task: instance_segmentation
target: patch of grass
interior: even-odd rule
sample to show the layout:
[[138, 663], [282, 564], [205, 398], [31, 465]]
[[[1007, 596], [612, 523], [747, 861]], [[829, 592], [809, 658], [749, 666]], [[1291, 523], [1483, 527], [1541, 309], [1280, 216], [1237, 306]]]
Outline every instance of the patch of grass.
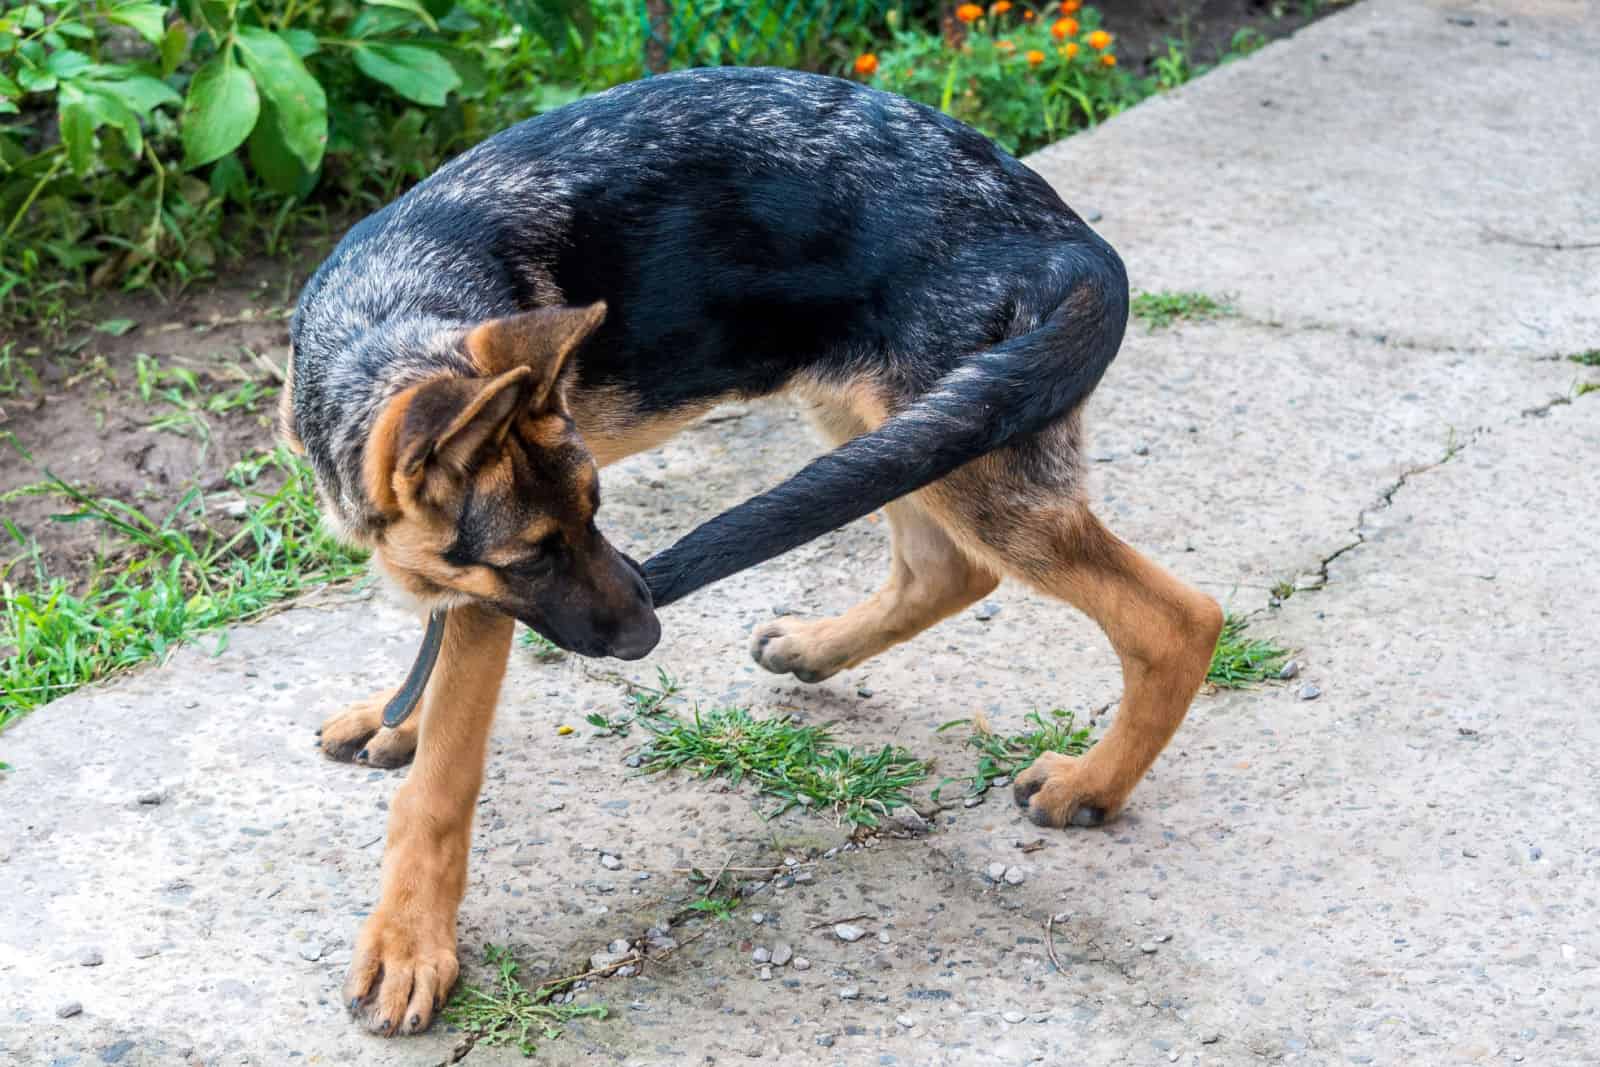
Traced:
[[1578, 383], [1576, 387], [1576, 396], [1581, 397], [1587, 395], [1592, 392], [1600, 391], [1600, 383], [1586, 382], [1584, 383]]
[[1153, 330], [1165, 328], [1177, 320], [1202, 320], [1218, 318], [1231, 313], [1231, 306], [1203, 293], [1184, 291], [1139, 292], [1132, 298], [1131, 313]]
[[1598, 348], [1567, 356], [1569, 360], [1578, 364], [1591, 367], [1600, 367], [1600, 348]]
[[[49, 474], [45, 484], [73, 508], [56, 521], [97, 523], [111, 532], [116, 545], [82, 589], [44, 573], [33, 550], [15, 524], [2, 519], [4, 532], [19, 546], [22, 554], [0, 573], [0, 726], [82, 685], [152, 659], [160, 659], [197, 635], [256, 615], [312, 587], [362, 573], [364, 556], [339, 544], [322, 526], [309, 468], [281, 448], [254, 469], [274, 468], [283, 475], [282, 485], [273, 492], [250, 492], [249, 508], [232, 534], [220, 534], [206, 523], [204, 496], [194, 489], [159, 521], [126, 503], [92, 495]], [[32, 585], [24, 589], [9, 580], [16, 567], [30, 561], [35, 569]]]
[[1247, 622], [1244, 618], [1230, 614], [1225, 619], [1207, 676], [1207, 681], [1218, 688], [1229, 689], [1246, 688], [1277, 677], [1291, 652], [1275, 644], [1270, 640], [1249, 637], [1246, 633]]
[[764, 720], [754, 718], [747, 708], [727, 707], [703, 712], [697, 707], [690, 722], [665, 713], [635, 719], [654, 735], [643, 754], [643, 770], [649, 774], [685, 767], [704, 779], [724, 775], [736, 786], [748, 778], [761, 792], [782, 802], [768, 817], [775, 817], [796, 806], [832, 812], [838, 821], [856, 827], [878, 826], [879, 816], [911, 801], [907, 791], [925, 779], [928, 767], [902, 749], [886, 745], [875, 753], [863, 753], [834, 743], [826, 727], [798, 725], [787, 716]]
[[558, 661], [565, 657], [565, 651], [547, 638], [533, 630], [528, 628], [524, 628], [520, 640], [522, 646], [531, 650], [535, 659], [546, 663]]
[[561, 1025], [576, 1018], [605, 1019], [609, 1014], [606, 1005], [551, 1004], [550, 999], [570, 984], [571, 978], [528, 989], [517, 977], [519, 966], [506, 948], [489, 944], [485, 949], [485, 960], [496, 972], [494, 981], [487, 989], [465, 983], [458, 985], [441, 1014], [442, 1019], [468, 1033], [475, 1043], [490, 1047], [513, 1045], [527, 1057], [537, 1053], [536, 1039], [553, 1040], [562, 1036]]
[[1076, 756], [1084, 754], [1093, 744], [1090, 727], [1075, 727], [1075, 713], [1061, 709], [1053, 709], [1045, 713], [1035, 711], [1027, 714], [1025, 720], [1032, 728], [1016, 735], [1002, 736], [994, 733], [984, 718], [958, 719], [941, 725], [936, 732], [942, 732], [961, 726], [972, 726], [966, 743], [979, 753], [978, 765], [972, 776], [945, 778], [930, 796], [937, 803], [944, 787], [954, 782], [967, 782], [964, 796], [977, 796], [985, 793], [996, 779], [1013, 777], [1047, 751]]

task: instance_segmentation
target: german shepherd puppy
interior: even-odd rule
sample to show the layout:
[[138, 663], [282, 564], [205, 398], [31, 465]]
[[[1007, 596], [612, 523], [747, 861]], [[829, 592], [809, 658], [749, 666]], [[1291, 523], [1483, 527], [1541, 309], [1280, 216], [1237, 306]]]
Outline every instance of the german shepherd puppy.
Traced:
[[[351, 1011], [380, 1033], [425, 1029], [458, 975], [455, 927], [490, 726], [517, 619], [581, 656], [644, 657], [660, 637], [655, 609], [885, 506], [892, 525], [892, 573], [877, 594], [835, 619], [776, 618], [754, 631], [752, 654], [764, 668], [814, 683], [861, 662], [982, 598], [1007, 574], [1073, 604], [1101, 625], [1122, 661], [1126, 689], [1109, 733], [1082, 759], [1048, 753], [1015, 780], [1015, 799], [1040, 826], [1094, 826], [1117, 813], [1178, 726], [1203, 679], [1223, 619], [1217, 605], [1120, 542], [1088, 511], [1080, 468], [1078, 411], [1119, 349], [1129, 305], [1121, 261], [1039, 176], [974, 131], [931, 109], [844, 80], [775, 70], [708, 69], [631, 83], [515, 126], [477, 146], [351, 230], [303, 291], [296, 315], [283, 430], [313, 463], [329, 519], [421, 606], [449, 608], [440, 657], [417, 716], [393, 730], [379, 723], [385, 692], [327, 720], [320, 735], [327, 754], [388, 767], [416, 758], [392, 805], [379, 902], [361, 929], [344, 994]], [[617, 551], [598, 528], [598, 468], [661, 442], [722, 401], [789, 391], [806, 401], [835, 447], [781, 485], [707, 522], [641, 567]]]

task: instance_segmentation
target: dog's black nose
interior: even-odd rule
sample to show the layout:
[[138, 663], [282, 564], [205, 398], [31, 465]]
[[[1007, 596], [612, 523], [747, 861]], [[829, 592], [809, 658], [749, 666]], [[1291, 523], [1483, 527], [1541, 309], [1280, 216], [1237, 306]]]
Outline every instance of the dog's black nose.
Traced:
[[659, 642], [661, 634], [659, 621], [653, 612], [645, 612], [634, 621], [620, 628], [618, 633], [609, 643], [608, 654], [621, 660], [637, 660], [649, 654]]

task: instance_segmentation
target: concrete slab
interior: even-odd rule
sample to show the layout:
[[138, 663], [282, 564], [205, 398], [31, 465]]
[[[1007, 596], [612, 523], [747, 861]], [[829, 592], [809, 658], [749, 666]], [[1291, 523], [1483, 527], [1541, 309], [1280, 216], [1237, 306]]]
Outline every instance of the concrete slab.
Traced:
[[1590, 0], [1495, 0], [1488, 4], [1370, 0], [1102, 125], [1036, 154], [1032, 161], [1073, 205], [1104, 213], [1097, 227], [1122, 252], [1141, 288], [1229, 292], [1252, 317], [1304, 327], [1319, 325], [1411, 343], [1536, 357], [1588, 349], [1600, 338], [1600, 122], [1599, 7]]
[[[691, 892], [682, 868], [803, 862], [793, 883], [771, 877], [734, 921], [681, 925], [679, 949], [635, 978], [603, 980], [584, 993], [615, 1012], [541, 1045], [545, 1062], [674, 1063], [762, 1056], [783, 1063], [1175, 1062], [1582, 1062], [1594, 1044], [1599, 947], [1590, 928], [1600, 852], [1593, 843], [1595, 722], [1585, 677], [1600, 600], [1583, 548], [1600, 540], [1600, 397], [1561, 404], [1578, 372], [1489, 315], [1416, 319], [1418, 264], [1375, 244], [1355, 304], [1331, 290], [1323, 319], [1308, 283], [1273, 288], [1155, 214], [1119, 235], [1117, 205], [1103, 199], [1106, 231], [1129, 252], [1136, 286], [1239, 290], [1240, 318], [1131, 336], [1091, 411], [1093, 499], [1116, 530], [1242, 610], [1263, 606], [1271, 584], [1326, 567], [1327, 583], [1255, 623], [1298, 647], [1322, 698], [1303, 702], [1291, 686], [1203, 699], [1124, 817], [1104, 833], [1041, 833], [1000, 800], [939, 813], [933, 835], [825, 855], [846, 838], [825, 816], [797, 811], [767, 823], [751, 795], [681, 778], [633, 780], [622, 760], [639, 739], [595, 738], [582, 716], [620, 706], [615, 665], [515, 659], [497, 727], [460, 931], [469, 981], [486, 978], [477, 949], [505, 943], [537, 978], [582, 971], [590, 954], [680, 909]], [[417, 623], [376, 596], [345, 591], [188, 650], [168, 664], [56, 702], [4, 735], [13, 816], [0, 836], [0, 1059], [25, 1064], [440, 1064], [461, 1053], [457, 1034], [384, 1042], [354, 1030], [336, 1000], [355, 927], [373, 902], [387, 801], [400, 774], [326, 764], [310, 736], [328, 710], [397, 679], [417, 639]], [[967, 773], [972, 760], [938, 724], [983, 710], [1005, 731], [1036, 707], [1101, 708], [1117, 699], [1116, 667], [1099, 633], [1067, 611], [1008, 585], [982, 621], [972, 612], [817, 688], [762, 674], [743, 653], [748, 630], [778, 609], [832, 613], [873, 589], [886, 569], [885, 527], [869, 519], [672, 608], [662, 648], [627, 676], [673, 670], [691, 697], [828, 722], [853, 746], [898, 743], [938, 762], [935, 777]], [[659, 451], [607, 471], [604, 521], [631, 550], [656, 548], [697, 520], [776, 481], [816, 449], [794, 411], [761, 404], [717, 415]], [[1430, 230], [1449, 306], [1474, 309], [1479, 284], [1549, 288], [1547, 341], [1581, 336], [1593, 323], [1569, 296], [1574, 277], [1543, 261], [1482, 259], [1476, 232], [1459, 221]], [[1195, 151], [1140, 107], [1088, 138], [1114, 167], [1169, 170]], [[1435, 10], [1377, 0], [1312, 31], [1340, 36], [1382, 22], [1396, 51], [1439, 49]], [[1223, 243], [1297, 253], [1285, 221], [1236, 202]], [[1259, 67], [1277, 84], [1302, 84], [1297, 40], [1202, 81], [1177, 99]], [[1505, 59], [1525, 97], [1574, 85], [1513, 47]], [[1391, 154], [1371, 172], [1403, 201], [1436, 176]], [[750, 952], [782, 938], [813, 965], [761, 978]], [[1567, 8], [1504, 7], [1531, 35], [1562, 36]], [[1365, 75], [1345, 66], [1319, 113], [1340, 130], [1339, 98], [1366, 99]], [[858, 915], [869, 936], [847, 945], [816, 924]], [[1021, 885], [995, 885], [984, 873], [996, 861], [1021, 868]], [[1200, 99], [1223, 122], [1239, 85]], [[473, 1063], [520, 1062], [517, 1053], [478, 1047]], [[1262, 155], [1264, 173], [1288, 173], [1288, 152]], [[1266, 326], [1300, 306], [1308, 328]], [[1306, 146], [1302, 184], [1327, 169]], [[1474, 169], [1471, 188], [1492, 197], [1494, 180]]]

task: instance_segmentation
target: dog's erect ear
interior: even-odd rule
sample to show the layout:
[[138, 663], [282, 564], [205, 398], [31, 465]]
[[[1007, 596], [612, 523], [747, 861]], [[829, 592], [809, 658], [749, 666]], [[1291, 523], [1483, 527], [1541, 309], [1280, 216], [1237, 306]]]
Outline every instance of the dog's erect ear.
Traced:
[[396, 474], [421, 486], [434, 476], [454, 481], [464, 478], [480, 465], [498, 454], [515, 416], [527, 408], [535, 374], [527, 367], [518, 367], [491, 378], [449, 377], [429, 381], [404, 391], [388, 403], [369, 436], [364, 475], [369, 494], [381, 511], [392, 514], [399, 507], [395, 492]]
[[569, 358], [602, 323], [606, 314], [606, 304], [601, 300], [585, 307], [563, 306], [547, 307], [482, 323], [468, 333], [466, 343], [472, 362], [486, 374], [500, 374], [517, 367], [529, 367], [534, 374], [529, 403], [536, 408], [547, 406], [554, 397], [563, 372], [569, 365]]

